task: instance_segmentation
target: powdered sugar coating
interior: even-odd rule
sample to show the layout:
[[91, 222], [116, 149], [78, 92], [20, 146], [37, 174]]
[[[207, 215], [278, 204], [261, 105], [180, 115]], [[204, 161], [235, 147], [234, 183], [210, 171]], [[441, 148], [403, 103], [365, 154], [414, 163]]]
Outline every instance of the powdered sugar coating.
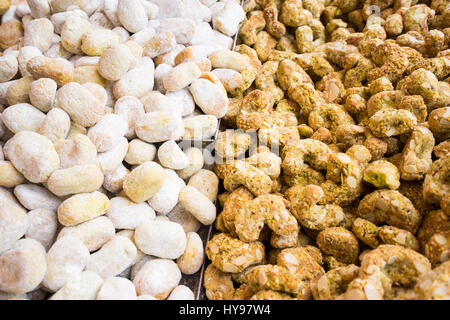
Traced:
[[181, 273], [177, 266], [173, 261], [165, 259], [156, 259], [146, 263], [137, 274], [133, 282], [135, 284], [136, 290], [138, 295], [151, 295], [160, 300], [165, 299], [178, 284], [181, 279]]

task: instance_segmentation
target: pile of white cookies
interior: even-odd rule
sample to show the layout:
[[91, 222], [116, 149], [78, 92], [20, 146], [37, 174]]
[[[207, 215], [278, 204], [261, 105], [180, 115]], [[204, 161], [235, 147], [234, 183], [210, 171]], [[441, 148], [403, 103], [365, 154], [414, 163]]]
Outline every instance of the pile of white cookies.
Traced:
[[195, 147], [182, 150], [177, 142], [183, 139], [201, 140], [214, 137], [219, 120], [228, 111], [227, 91], [236, 89], [242, 82], [239, 72], [227, 67], [235, 53], [231, 52], [233, 37], [245, 15], [238, 1], [232, 0], [17, 0], [0, 0], [0, 251], [0, 299], [194, 299], [194, 293], [187, 286], [179, 285], [182, 275], [192, 275], [200, 270], [204, 257], [203, 241], [197, 233], [201, 225], [211, 225], [216, 217], [216, 200], [219, 180], [213, 172], [205, 169], [203, 151]]

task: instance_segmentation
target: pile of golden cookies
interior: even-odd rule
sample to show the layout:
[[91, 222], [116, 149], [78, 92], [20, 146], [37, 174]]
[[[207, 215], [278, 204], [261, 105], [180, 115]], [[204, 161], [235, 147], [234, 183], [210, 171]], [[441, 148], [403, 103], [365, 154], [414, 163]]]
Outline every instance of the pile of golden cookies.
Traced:
[[243, 75], [245, 86], [237, 92], [230, 92], [230, 107], [223, 120], [227, 127], [237, 129], [219, 133], [215, 151], [222, 161], [214, 168], [226, 191], [218, 197], [222, 210], [215, 223], [217, 232], [207, 244], [206, 253], [211, 262], [206, 269], [204, 283], [208, 299], [314, 299], [323, 300], [346, 299], [450, 299], [450, 287], [450, 5], [449, 1], [381, 0], [351, 1], [333, 0], [244, 0], [246, 18], [241, 25], [235, 50], [247, 57], [248, 71]]

